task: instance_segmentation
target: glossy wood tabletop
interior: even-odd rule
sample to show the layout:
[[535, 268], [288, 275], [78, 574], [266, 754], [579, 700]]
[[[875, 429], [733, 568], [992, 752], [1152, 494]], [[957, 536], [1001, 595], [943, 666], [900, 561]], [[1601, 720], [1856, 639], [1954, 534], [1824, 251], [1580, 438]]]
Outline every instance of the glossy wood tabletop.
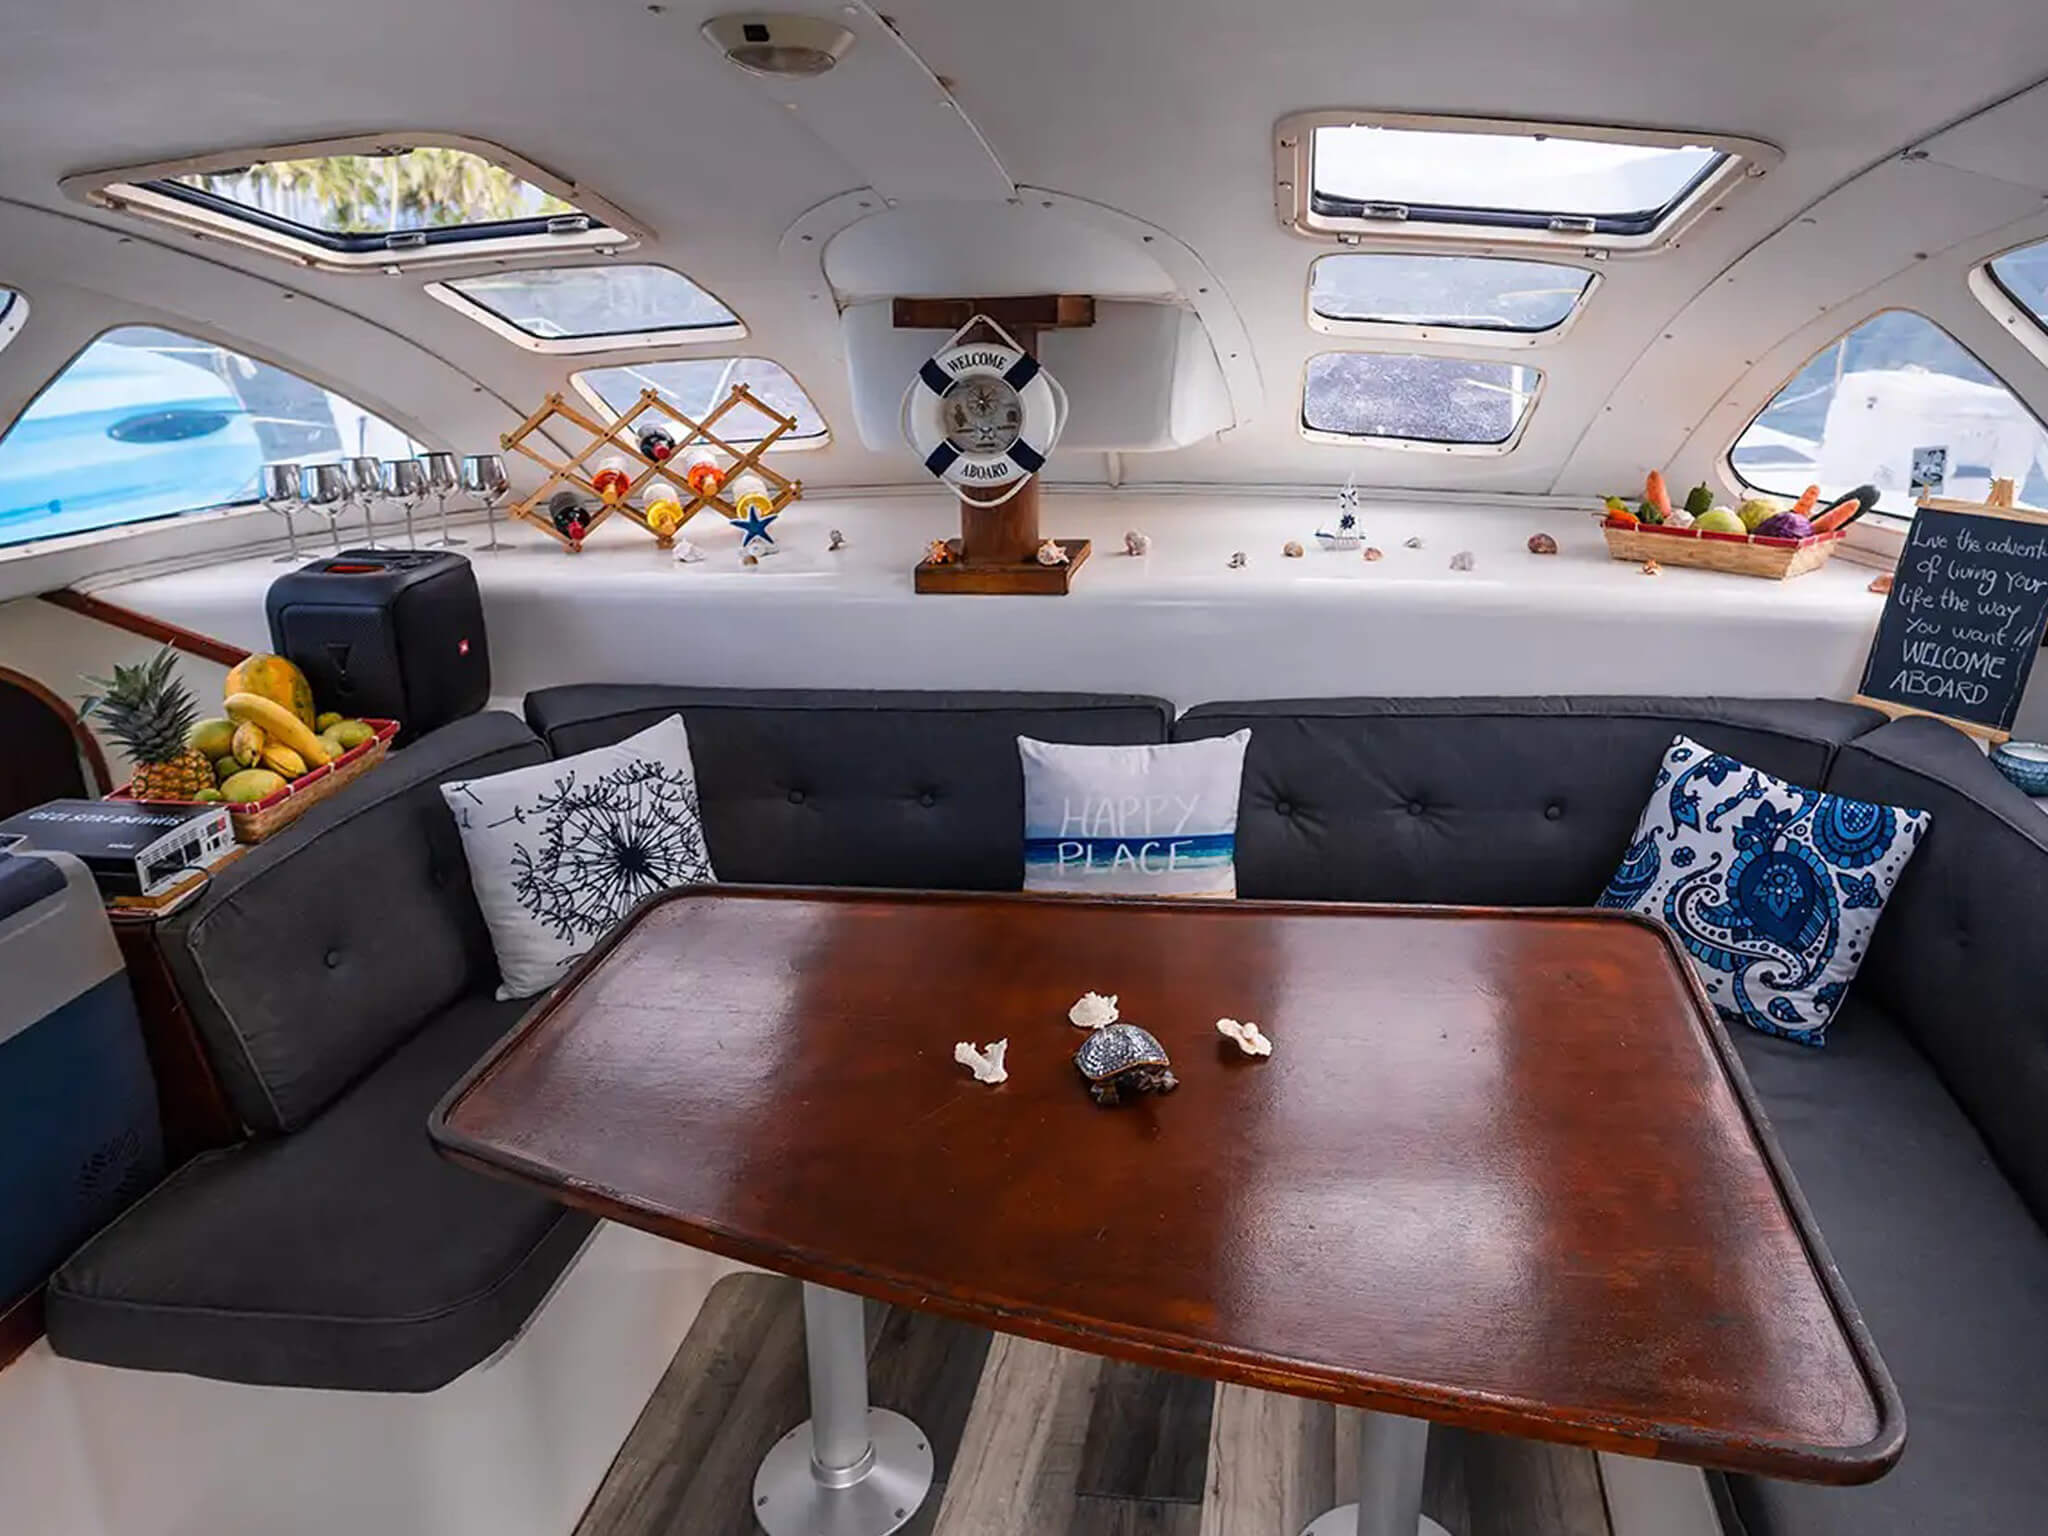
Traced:
[[[445, 1152], [614, 1219], [778, 1271], [1056, 1343], [1241, 1383], [1515, 1434], [1806, 1480], [1865, 1482], [1895, 1461], [1905, 1430], [1895, 1390], [1814, 1234], [1698, 985], [1663, 929], [1617, 914], [724, 888], [689, 891], [647, 908], [449, 1094], [431, 1127]], [[1170, 1051], [1179, 1090], [1110, 1109], [1092, 1102], [1070, 1058], [1085, 1035], [1065, 1015], [1084, 990], [1110, 993]], [[1009, 1039], [1007, 1083], [984, 1087], [952, 1059], [955, 1042]], [[1257, 1021], [1275, 1044], [1270, 1059], [1245, 1059], [1213, 1027], [1220, 1015]]]

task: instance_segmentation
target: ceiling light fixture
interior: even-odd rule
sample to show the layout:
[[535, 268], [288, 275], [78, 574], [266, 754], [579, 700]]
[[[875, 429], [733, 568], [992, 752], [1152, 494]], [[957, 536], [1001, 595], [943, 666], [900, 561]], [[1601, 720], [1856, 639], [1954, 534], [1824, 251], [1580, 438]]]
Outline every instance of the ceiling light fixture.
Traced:
[[812, 78], [828, 72], [850, 51], [856, 39], [852, 30], [825, 18], [790, 13], [746, 12], [716, 16], [704, 24], [701, 32], [735, 64], [751, 74], [776, 78]]

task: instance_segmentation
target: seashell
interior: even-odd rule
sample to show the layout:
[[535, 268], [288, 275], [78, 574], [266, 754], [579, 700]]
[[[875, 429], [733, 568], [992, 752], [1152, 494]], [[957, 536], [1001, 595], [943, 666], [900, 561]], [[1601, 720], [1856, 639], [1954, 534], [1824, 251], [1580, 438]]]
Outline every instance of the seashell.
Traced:
[[1299, 542], [1290, 540], [1283, 545], [1283, 556], [1290, 558], [1301, 558], [1304, 554], [1303, 546]]
[[940, 566], [955, 563], [958, 557], [952, 542], [945, 539], [935, 539], [926, 547], [925, 562], [935, 566]]
[[1086, 1029], [1098, 1029], [1118, 1021], [1118, 997], [1113, 994], [1107, 996], [1091, 991], [1084, 994], [1069, 1010], [1068, 1018], [1075, 1026]]
[[705, 559], [704, 552], [689, 539], [685, 538], [677, 541], [674, 547], [674, 558], [677, 563], [698, 563]]
[[740, 564], [745, 567], [757, 567], [761, 562], [761, 555], [750, 546], [742, 550], [740, 557]]
[[1241, 1022], [1227, 1017], [1216, 1020], [1216, 1030], [1224, 1037], [1234, 1042], [1244, 1055], [1256, 1057], [1271, 1056], [1272, 1044], [1255, 1023], [1248, 1021]]
[[970, 1041], [957, 1042], [954, 1048], [954, 1060], [969, 1069], [976, 1081], [990, 1085], [999, 1084], [1007, 1080], [1005, 1057], [1008, 1043], [1005, 1037], [978, 1049]]
[[1874, 578], [1866, 589], [1872, 593], [1887, 594], [1892, 590], [1894, 579], [1894, 573], [1886, 572]]
[[1055, 539], [1045, 539], [1038, 548], [1035, 557], [1038, 564], [1050, 567], [1069, 563], [1069, 557], [1066, 551]]
[[1403, 543], [1405, 548], [1417, 550], [1424, 548], [1424, 540], [1419, 536], [1412, 536]]
[[1530, 536], [1527, 542], [1528, 549], [1532, 554], [1543, 555], [1556, 555], [1559, 549], [1556, 539], [1547, 533], [1539, 532]]
[[1247, 563], [1247, 556], [1242, 552], [1234, 552], [1230, 557], [1228, 564], [1230, 569], [1239, 569], [1245, 567]]
[[1640, 568], [1640, 574], [1647, 576], [1655, 576], [1660, 574], [1661, 568], [1658, 562], [1654, 558], [1643, 562]]
[[1473, 569], [1475, 564], [1474, 555], [1469, 551], [1461, 551], [1453, 556], [1450, 562], [1450, 569], [1457, 571], [1469, 571]]
[[1137, 530], [1129, 530], [1124, 533], [1123, 540], [1126, 554], [1135, 557], [1143, 556], [1149, 554], [1151, 543], [1149, 536]]
[[1363, 552], [1363, 559], [1368, 562], [1375, 562], [1384, 558], [1383, 551], [1376, 547], [1367, 547]]
[[828, 552], [835, 552], [845, 547], [847, 541], [841, 530], [834, 528], [829, 530], [828, 537]]
[[1097, 1102], [1107, 1106], [1119, 1103], [1123, 1095], [1171, 1091], [1179, 1085], [1165, 1051], [1154, 1036], [1134, 1024], [1119, 1022], [1094, 1031], [1075, 1053], [1073, 1060]]

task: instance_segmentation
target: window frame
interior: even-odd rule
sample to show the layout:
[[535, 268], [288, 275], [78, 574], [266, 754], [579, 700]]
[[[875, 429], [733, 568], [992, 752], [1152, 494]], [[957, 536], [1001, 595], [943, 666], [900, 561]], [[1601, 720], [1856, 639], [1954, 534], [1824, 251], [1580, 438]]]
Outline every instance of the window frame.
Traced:
[[29, 317], [30, 303], [25, 293], [9, 285], [0, 284], [0, 291], [4, 291], [8, 296], [5, 302], [0, 304], [0, 351], [4, 349], [21, 332]]
[[[1283, 226], [1307, 239], [1351, 245], [1367, 242], [1462, 241], [1594, 254], [1648, 253], [1669, 244], [1738, 186], [1768, 174], [1784, 159], [1781, 151], [1766, 142], [1730, 134], [1357, 109], [1319, 109], [1282, 116], [1273, 132], [1275, 209]], [[1482, 135], [1542, 136], [1656, 147], [1705, 146], [1719, 151], [1725, 158], [1696, 179], [1645, 230], [1552, 229], [1532, 215], [1482, 223], [1455, 219], [1458, 205], [1434, 209], [1438, 217], [1391, 219], [1317, 211], [1313, 195], [1313, 141], [1316, 128], [1361, 126]]]
[[2028, 304], [2013, 293], [1992, 269], [1993, 263], [2015, 252], [2048, 245], [2048, 236], [2037, 236], [2003, 248], [1975, 265], [1968, 274], [1967, 285], [1973, 295], [2007, 331], [2043, 365], [2048, 367], [2048, 317], [2037, 316]]
[[[1716, 467], [1726, 478], [1726, 482], [1742, 494], [1785, 499], [1785, 493], [1758, 486], [1746, 479], [1736, 467], [1732, 458], [1736, 448], [1789, 385], [1825, 352], [1865, 326], [1889, 314], [1907, 314], [1933, 327], [1988, 373], [2034, 421], [2043, 434], [2048, 434], [2048, 424], [2010, 382], [1935, 317], [1909, 304], [1892, 303], [1871, 310], [1798, 358], [1796, 364], [1771, 387], [1760, 405], [1749, 414], [1718, 456]], [[1911, 515], [1883, 507], [1856, 520], [1852, 528], [1871, 523], [1880, 528], [1903, 530], [1910, 527], [1917, 512], [1917, 502]], [[2003, 295], [2003, 286], [1988, 278], [1987, 263], [1971, 274], [1973, 281], [1981, 272]], [[2044, 338], [2044, 350], [2048, 350], [2048, 338]], [[2009, 301], [2023, 311], [2025, 306]]]
[[[800, 437], [787, 433], [765, 451], [771, 453], [819, 451], [832, 445], [833, 429], [815, 396], [794, 370], [780, 360], [762, 353], [741, 353], [707, 357], [688, 355], [619, 360], [598, 365], [605, 368], [651, 366], [666, 363], [697, 363], [753, 360], [772, 364], [782, 370], [805, 396], [823, 428], [818, 434]], [[569, 383], [588, 405], [606, 416], [620, 415], [584, 377], [590, 368], [571, 371]], [[752, 443], [737, 443], [742, 449], [752, 447]]]
[[[1359, 246], [1323, 253], [1310, 261], [1304, 284], [1304, 313], [1307, 326], [1313, 331], [1337, 337], [1392, 340], [1515, 350], [1552, 346], [1573, 330], [1605, 279], [1593, 262], [1519, 251], [1383, 249]], [[1573, 268], [1589, 278], [1564, 319], [1538, 331], [1508, 327], [1470, 327], [1377, 320], [1354, 320], [1324, 315], [1313, 306], [1314, 271], [1326, 261], [1361, 255], [1382, 255], [1425, 258], [1502, 260]]]
[[[515, 256], [632, 250], [649, 232], [613, 203], [495, 143], [457, 134], [432, 131], [386, 131], [372, 134], [230, 150], [64, 177], [59, 186], [70, 197], [90, 205], [176, 227], [199, 238], [217, 239], [319, 271], [388, 274], [427, 266]], [[166, 191], [162, 184], [179, 175], [227, 170], [267, 161], [317, 159], [433, 147], [469, 153], [574, 206], [588, 221], [587, 228], [554, 227], [571, 216], [552, 216], [425, 231], [422, 242], [393, 249], [382, 236], [331, 236], [190, 187]]]
[[[1310, 353], [1303, 363], [1296, 395], [1295, 425], [1300, 436], [1310, 443], [1354, 449], [1378, 449], [1468, 457], [1500, 457], [1518, 448], [1537, 412], [1549, 384], [1548, 371], [1531, 363], [1493, 357], [1470, 357], [1441, 351], [1426, 353], [1367, 347], [1332, 347]], [[1311, 426], [1306, 416], [1309, 370], [1320, 357], [1349, 355], [1397, 357], [1421, 356], [1449, 362], [1477, 362], [1492, 366], [1523, 367], [1536, 374], [1536, 383], [1526, 406], [1507, 437], [1496, 443], [1478, 443], [1336, 432]]]
[[[750, 333], [743, 319], [728, 301], [679, 269], [657, 260], [629, 264], [656, 267], [683, 279], [725, 308], [733, 316], [731, 323], [699, 326], [670, 326], [649, 330], [560, 337], [536, 336], [453, 285], [477, 276], [494, 276], [567, 269], [561, 266], [543, 267], [508, 266], [489, 272], [424, 283], [424, 293], [521, 349], [540, 355], [568, 356], [667, 346], [725, 344], [746, 340]], [[602, 270], [602, 262], [574, 264]]]

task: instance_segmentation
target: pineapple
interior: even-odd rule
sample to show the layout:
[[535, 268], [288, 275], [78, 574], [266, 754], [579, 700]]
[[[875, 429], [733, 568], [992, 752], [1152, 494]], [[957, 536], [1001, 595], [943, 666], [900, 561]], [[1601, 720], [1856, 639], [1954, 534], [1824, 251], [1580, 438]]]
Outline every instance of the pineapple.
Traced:
[[148, 662], [132, 667], [115, 666], [112, 679], [86, 678], [100, 692], [81, 706], [81, 717], [94, 717], [134, 760], [130, 791], [139, 800], [191, 800], [203, 789], [215, 788], [214, 768], [204, 754], [187, 744], [187, 735], [197, 719], [197, 707], [188, 688], [175, 677], [176, 652], [167, 646]]

